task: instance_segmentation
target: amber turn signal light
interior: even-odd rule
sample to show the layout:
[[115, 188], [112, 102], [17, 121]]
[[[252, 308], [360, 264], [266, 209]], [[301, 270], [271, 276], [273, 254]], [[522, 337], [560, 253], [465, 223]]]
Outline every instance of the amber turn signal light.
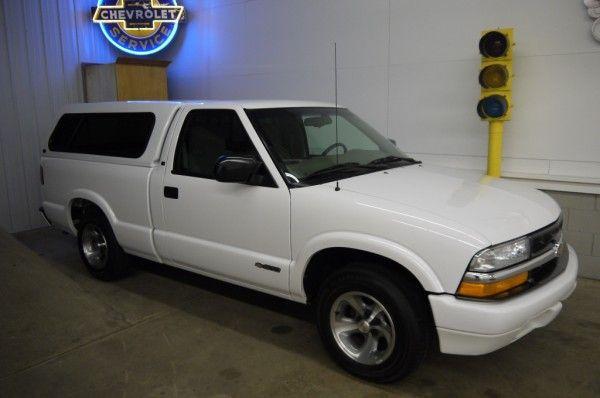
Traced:
[[485, 283], [470, 281], [462, 281], [458, 289], [457, 294], [464, 297], [485, 298], [497, 295], [523, 284], [528, 280], [528, 271], [509, 278], [495, 282]]

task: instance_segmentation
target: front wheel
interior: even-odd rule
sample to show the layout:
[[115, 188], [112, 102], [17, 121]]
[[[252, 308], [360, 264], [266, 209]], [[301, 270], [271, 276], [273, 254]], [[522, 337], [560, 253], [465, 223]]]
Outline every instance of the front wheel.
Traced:
[[375, 264], [356, 264], [332, 274], [325, 282], [320, 291], [317, 307], [319, 332], [326, 348], [339, 365], [352, 374], [368, 380], [380, 382], [390, 382], [406, 376], [420, 364], [428, 349], [432, 336], [432, 327], [422, 293], [408, 281], [391, 273]]

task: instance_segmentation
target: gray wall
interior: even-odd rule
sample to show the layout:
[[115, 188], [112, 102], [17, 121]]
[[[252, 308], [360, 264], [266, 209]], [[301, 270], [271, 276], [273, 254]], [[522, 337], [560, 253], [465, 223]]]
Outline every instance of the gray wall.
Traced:
[[332, 41], [338, 42], [340, 100], [365, 118], [378, 129], [396, 139], [402, 149], [426, 161], [463, 168], [484, 169], [487, 144], [487, 126], [476, 117], [475, 106], [480, 94], [477, 79], [479, 64], [477, 42], [482, 29], [499, 26], [516, 27], [514, 118], [506, 127], [504, 175], [600, 183], [600, 142], [598, 138], [600, 85], [600, 43], [593, 40], [590, 29], [592, 23], [581, 0], [463, 0], [441, 1], [385, 0], [203, 0], [197, 14], [202, 22], [188, 27], [194, 34], [182, 44], [181, 53], [187, 55], [175, 59], [172, 69], [178, 78], [172, 86], [174, 98], [244, 98], [249, 97], [333, 100]]
[[[515, 120], [507, 125], [505, 171], [549, 177], [593, 179], [600, 177], [600, 142], [598, 138], [600, 85], [600, 44], [593, 42], [589, 34], [589, 20], [580, 1], [552, 0], [492, 0], [437, 2], [398, 0], [187, 0], [188, 22], [171, 48], [155, 57], [173, 60], [168, 78], [173, 98], [279, 98], [333, 100], [331, 42], [337, 40], [339, 48], [341, 102], [356, 110], [380, 130], [397, 139], [402, 147], [423, 159], [460, 167], [483, 168], [486, 148], [485, 125], [478, 121], [473, 110], [478, 94], [476, 40], [482, 28], [497, 25], [514, 25], [517, 29], [518, 46]], [[39, 183], [39, 151], [62, 104], [82, 100], [80, 62], [113, 62], [118, 55], [89, 20], [89, 12], [96, 0], [0, 0], [0, 227], [10, 231], [26, 230], [43, 224], [36, 211], [40, 204]], [[600, 213], [598, 196], [555, 193], [567, 215], [566, 236], [580, 254], [583, 275], [598, 277], [600, 250]]]
[[98, 2], [91, 0], [0, 0], [0, 91], [2, 102], [0, 109], [0, 227], [10, 231], [26, 230], [43, 225], [37, 210], [41, 203], [39, 187], [40, 182], [39, 159], [42, 142], [46, 140], [57, 113], [65, 103], [82, 101], [80, 62], [113, 62], [115, 55], [89, 20], [90, 7]]

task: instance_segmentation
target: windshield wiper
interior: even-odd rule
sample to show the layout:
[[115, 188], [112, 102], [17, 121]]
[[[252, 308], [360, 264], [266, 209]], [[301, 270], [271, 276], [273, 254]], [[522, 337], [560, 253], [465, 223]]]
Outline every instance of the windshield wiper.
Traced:
[[361, 171], [365, 172], [372, 171], [381, 170], [381, 165], [389, 163], [405, 161], [413, 164], [420, 164], [421, 162], [412, 158], [393, 156], [388, 156], [383, 158], [377, 159], [366, 164], [362, 164], [358, 162], [348, 162], [334, 165], [314, 172], [307, 175], [303, 180], [308, 180], [319, 177], [336, 173], [340, 173]]
[[391, 163], [398, 162], [407, 162], [411, 164], [421, 164], [422, 162], [409, 157], [401, 157], [392, 155], [376, 159], [368, 163], [370, 165], [375, 165]]
[[357, 162], [348, 162], [334, 165], [314, 172], [307, 175], [304, 180], [310, 179], [330, 174], [335, 172], [352, 171], [360, 169], [361, 165]]

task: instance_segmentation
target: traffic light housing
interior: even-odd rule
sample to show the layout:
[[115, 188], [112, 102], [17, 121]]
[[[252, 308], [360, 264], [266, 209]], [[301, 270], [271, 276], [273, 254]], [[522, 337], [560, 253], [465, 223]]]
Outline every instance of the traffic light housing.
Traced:
[[489, 30], [482, 32], [479, 44], [479, 49], [481, 56], [481, 65], [479, 73], [479, 81], [481, 88], [481, 95], [477, 107], [477, 112], [482, 120], [493, 121], [506, 121], [511, 119], [512, 111], [513, 54], [514, 38], [513, 28]]

